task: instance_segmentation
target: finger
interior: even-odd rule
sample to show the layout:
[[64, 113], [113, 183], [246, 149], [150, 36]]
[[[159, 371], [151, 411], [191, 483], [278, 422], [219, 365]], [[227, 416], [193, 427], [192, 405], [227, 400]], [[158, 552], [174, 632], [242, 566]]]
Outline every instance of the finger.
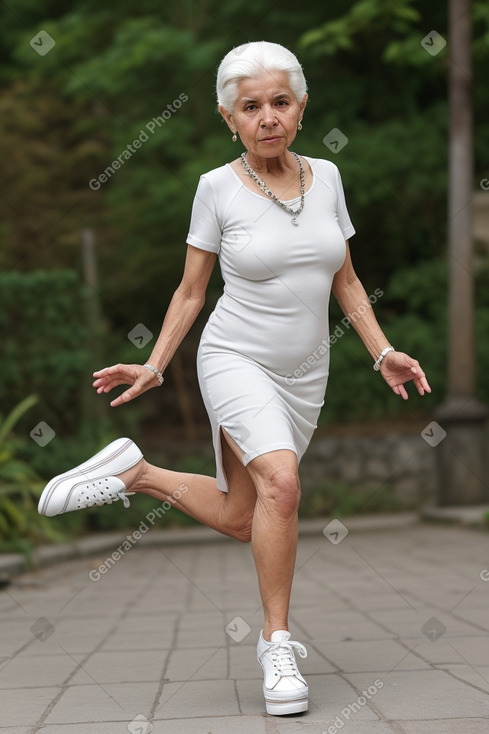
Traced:
[[104, 377], [94, 381], [91, 385], [96, 389], [103, 387], [110, 383], [112, 379], [108, 377]]
[[424, 395], [425, 390], [421, 379], [417, 378], [416, 377], [413, 381], [416, 388], [418, 392], [421, 396]]
[[99, 387], [97, 389], [97, 394], [104, 394], [110, 392], [113, 388], [123, 384], [122, 382], [118, 381], [110, 381], [112, 382], [105, 383]]
[[110, 380], [105, 380], [96, 388], [97, 394], [106, 393], [113, 389], [113, 388], [123, 384], [127, 384], [127, 380], [119, 379], [114, 379]]
[[[124, 392], [117, 398], [113, 400], [110, 404], [113, 407], [117, 407], [117, 406], [130, 401], [146, 391], [150, 389], [151, 385], [147, 381], [147, 376], [145, 375], [139, 378], [129, 389]], [[151, 383], [151, 377], [149, 374], [148, 376]]]
[[93, 377], [102, 377], [108, 375], [112, 375], [119, 372], [123, 373], [123, 365], [119, 363], [120, 364], [113, 365], [102, 369], [93, 373]]
[[431, 393], [431, 388], [428, 383], [426, 379], [424, 377], [414, 381], [419, 393], [423, 396], [425, 392]]
[[408, 398], [408, 394], [403, 384], [397, 386], [398, 391], [397, 395], [398, 394], [405, 400], [409, 399]]
[[132, 394], [131, 390], [127, 390], [119, 396], [109, 403], [111, 407], [116, 407], [123, 404], [128, 402], [134, 398], [138, 394]]

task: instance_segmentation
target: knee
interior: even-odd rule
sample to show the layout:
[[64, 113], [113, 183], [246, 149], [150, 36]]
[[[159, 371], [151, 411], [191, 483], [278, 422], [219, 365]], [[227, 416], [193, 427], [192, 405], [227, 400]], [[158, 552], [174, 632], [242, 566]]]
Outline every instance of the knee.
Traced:
[[268, 512], [272, 512], [281, 518], [286, 520], [296, 515], [300, 502], [301, 492], [299, 478], [296, 471], [285, 468], [281, 468], [271, 471], [266, 478], [262, 490], [259, 494], [259, 499], [266, 508]]

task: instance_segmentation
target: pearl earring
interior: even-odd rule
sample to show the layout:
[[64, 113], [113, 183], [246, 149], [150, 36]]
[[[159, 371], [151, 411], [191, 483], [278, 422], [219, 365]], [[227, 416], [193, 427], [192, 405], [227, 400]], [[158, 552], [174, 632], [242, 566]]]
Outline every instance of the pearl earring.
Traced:
[[237, 142], [237, 135], [235, 132], [232, 137], [232, 141], [235, 142]]
[[302, 126], [301, 121], [299, 121], [298, 126], [297, 130], [298, 128], [298, 130], [302, 130]]

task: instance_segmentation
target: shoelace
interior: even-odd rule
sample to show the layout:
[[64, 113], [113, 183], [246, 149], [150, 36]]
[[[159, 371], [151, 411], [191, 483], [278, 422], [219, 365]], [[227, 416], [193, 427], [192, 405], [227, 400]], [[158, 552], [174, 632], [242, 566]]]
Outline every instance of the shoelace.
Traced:
[[271, 653], [273, 662], [283, 676], [291, 676], [299, 674], [293, 651], [295, 648], [303, 659], [307, 657], [307, 651], [304, 645], [296, 641], [289, 640], [281, 642], [272, 643], [268, 649]]
[[114, 494], [108, 490], [102, 489], [94, 482], [86, 485], [83, 491], [85, 491], [91, 495], [83, 494], [80, 498], [80, 507], [102, 506], [104, 504], [111, 504], [119, 499], [121, 499], [126, 509], [130, 507], [130, 502], [127, 495], [132, 495], [136, 492], [127, 492], [122, 490]]

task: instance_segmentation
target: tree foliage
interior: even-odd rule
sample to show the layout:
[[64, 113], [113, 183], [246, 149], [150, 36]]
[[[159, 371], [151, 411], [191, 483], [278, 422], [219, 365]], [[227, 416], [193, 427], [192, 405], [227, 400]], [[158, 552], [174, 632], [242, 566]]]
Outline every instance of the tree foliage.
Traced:
[[[447, 49], [432, 57], [420, 43], [432, 29], [447, 37], [447, 8], [445, 0], [351, 0], [301, 6], [290, 0], [264, 4], [262, 0], [182, 0], [178, 3], [122, 0], [115, 7], [90, 0], [3, 3], [0, 10], [0, 152], [5, 165], [0, 202], [0, 231], [3, 243], [0, 256], [0, 284], [9, 270], [65, 268], [81, 273], [80, 230], [88, 225], [96, 231], [100, 266], [99, 300], [112, 331], [112, 362], [127, 351], [127, 332], [140, 321], [156, 332], [181, 273], [192, 200], [200, 174], [236, 157], [240, 151], [216, 111], [214, 88], [217, 63], [230, 48], [246, 41], [266, 39], [282, 43], [298, 54], [308, 79], [310, 95], [302, 132], [294, 147], [307, 155], [330, 158], [339, 166], [357, 235], [352, 241], [353, 259], [368, 291], [400, 281], [407, 270], [444, 256], [446, 245], [447, 135]], [[473, 1], [474, 30], [476, 141], [487, 138], [485, 81], [489, 70], [489, 10], [485, 0]], [[221, 282], [216, 268], [204, 313], [182, 348], [186, 377], [196, 387], [193, 363], [199, 328], [220, 293]], [[409, 290], [404, 301], [379, 302], [378, 314], [394, 323], [412, 308]], [[340, 128], [349, 143], [335, 155], [322, 141], [332, 128]], [[475, 185], [489, 170], [489, 150], [478, 141]], [[43, 29], [57, 44], [43, 57], [29, 43]], [[135, 150], [110, 174], [110, 167], [130, 146]], [[428, 343], [435, 337], [428, 316], [424, 326]], [[347, 404], [356, 391], [348, 387], [340, 397]], [[99, 189], [88, 185], [109, 170]], [[339, 419], [346, 414], [338, 407], [330, 415]], [[148, 140], [134, 149], [143, 130]], [[177, 109], [173, 103], [187, 97]]]

